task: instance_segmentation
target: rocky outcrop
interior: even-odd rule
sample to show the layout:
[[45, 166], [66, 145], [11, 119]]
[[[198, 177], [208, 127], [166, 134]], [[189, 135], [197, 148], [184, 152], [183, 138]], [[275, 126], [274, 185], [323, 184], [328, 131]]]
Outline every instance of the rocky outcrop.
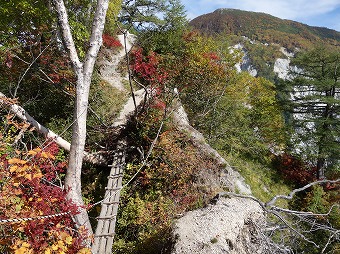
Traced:
[[290, 59], [294, 57], [294, 53], [289, 52], [283, 47], [281, 47], [280, 51], [288, 58], [280, 58], [276, 59], [273, 70], [278, 76], [280, 78], [284, 80], [289, 79], [289, 73], [291, 68], [290, 65], [291, 60]]
[[223, 166], [223, 169], [220, 173], [220, 181], [219, 185], [223, 188], [227, 188], [232, 191], [250, 195], [252, 193], [249, 185], [246, 184], [243, 177], [229, 165], [227, 161], [214, 149], [207, 143], [202, 134], [190, 125], [188, 117], [184, 109], [179, 100], [176, 103], [175, 109], [173, 113], [173, 119], [175, 124], [179, 130], [189, 135], [194, 145], [202, 152], [209, 156], [213, 156], [217, 163]]
[[247, 72], [254, 77], [257, 76], [257, 70], [252, 66], [251, 61], [251, 60], [248, 55], [247, 51], [242, 44], [239, 43], [232, 48], [236, 49], [241, 50], [243, 54], [243, 56], [240, 63], [237, 63], [235, 66], [238, 72], [245, 71]]
[[[173, 234], [173, 247], [170, 254], [230, 254], [267, 253], [286, 254], [290, 252], [284, 248], [273, 243], [271, 239], [266, 236], [265, 231], [267, 225], [266, 216], [263, 205], [255, 201], [256, 199], [251, 197], [251, 189], [245, 182], [243, 177], [229, 165], [225, 159], [205, 141], [203, 135], [190, 125], [189, 121], [184, 109], [179, 100], [177, 100], [173, 113], [173, 122], [178, 129], [189, 136], [193, 144], [202, 153], [212, 156], [218, 164], [223, 165], [219, 178], [215, 183], [221, 188], [228, 188], [231, 192], [247, 194], [246, 196], [234, 194], [229, 198], [225, 198], [219, 194], [211, 200], [211, 204], [204, 208], [188, 212], [174, 222]], [[229, 195], [233, 194], [228, 192]]]
[[202, 209], [191, 211], [186, 214], [176, 222], [174, 232], [175, 243], [171, 254], [189, 254], [193, 253], [198, 254], [232, 254], [255, 253], [265, 253], [266, 246], [263, 242], [262, 236], [259, 230], [264, 224], [264, 214], [262, 209], [259, 204], [252, 200], [233, 197], [231, 198], [220, 198], [215, 205], [209, 205]]
[[273, 71], [277, 74], [279, 78], [284, 79], [284, 80], [288, 78], [289, 72], [289, 67], [290, 61], [289, 59], [285, 59], [279, 58], [280, 59], [276, 59], [274, 66], [274, 70]]

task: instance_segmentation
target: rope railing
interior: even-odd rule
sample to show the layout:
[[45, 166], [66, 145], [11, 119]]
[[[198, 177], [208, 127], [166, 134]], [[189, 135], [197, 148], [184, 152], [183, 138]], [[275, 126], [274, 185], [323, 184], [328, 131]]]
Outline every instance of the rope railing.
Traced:
[[21, 218], [5, 219], [0, 219], [0, 224], [11, 223], [17, 223], [36, 220], [49, 219], [64, 216], [69, 214], [72, 212], [68, 211], [70, 212], [57, 213], [59, 214], [46, 215], [34, 217]]

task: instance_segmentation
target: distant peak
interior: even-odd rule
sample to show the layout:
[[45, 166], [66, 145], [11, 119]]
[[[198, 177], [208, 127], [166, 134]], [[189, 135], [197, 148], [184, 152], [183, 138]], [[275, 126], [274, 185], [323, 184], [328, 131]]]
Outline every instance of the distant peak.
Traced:
[[227, 8], [218, 8], [220, 9], [216, 9], [213, 13], [225, 14], [233, 12], [239, 14], [247, 14], [251, 13], [257, 15], [255, 14], [260, 15], [265, 15], [270, 16], [276, 18], [278, 17], [275, 17], [270, 14], [262, 12], [258, 12], [243, 10], [239, 9]]
[[227, 8], [220, 8], [214, 11], [216, 12], [221, 11], [219, 12], [224, 11], [241, 11], [239, 9]]
[[211, 35], [220, 34], [232, 34], [240, 36], [246, 36], [253, 40], [257, 40], [269, 43], [274, 43], [279, 44], [293, 50], [296, 48], [308, 48], [321, 42], [331, 45], [339, 45], [340, 39], [340, 33], [330, 29], [317, 27], [313, 27], [294, 21], [281, 19], [266, 13], [227, 8], [220, 8], [213, 12], [202, 15], [195, 18], [190, 22], [190, 25], [204, 33]]
[[227, 8], [218, 8], [220, 9], [216, 9], [213, 13], [218, 13], [223, 14], [229, 12], [246, 12], [239, 9]]

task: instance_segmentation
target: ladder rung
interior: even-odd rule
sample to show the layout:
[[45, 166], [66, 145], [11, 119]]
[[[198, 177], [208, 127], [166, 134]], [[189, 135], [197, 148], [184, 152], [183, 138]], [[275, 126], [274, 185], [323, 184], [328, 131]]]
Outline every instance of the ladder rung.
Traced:
[[111, 202], [103, 202], [101, 203], [107, 205], [114, 204], [119, 204], [119, 201], [113, 201]]
[[110, 215], [112, 216], [107, 216], [99, 217], [95, 218], [98, 220], [111, 219], [113, 219], [117, 216], [115, 215]]
[[111, 191], [115, 191], [123, 189], [121, 187], [111, 188], [105, 187], [105, 190]]
[[95, 238], [102, 237], [112, 237], [116, 234], [114, 233], [110, 233], [112, 234], [103, 234], [94, 236]]

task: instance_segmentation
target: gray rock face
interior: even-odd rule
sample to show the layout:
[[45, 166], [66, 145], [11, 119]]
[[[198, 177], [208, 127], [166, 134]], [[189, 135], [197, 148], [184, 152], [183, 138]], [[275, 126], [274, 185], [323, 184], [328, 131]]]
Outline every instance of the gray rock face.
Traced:
[[255, 225], [260, 225], [264, 220], [264, 215], [262, 210], [258, 203], [249, 199], [237, 198], [220, 198], [215, 205], [210, 205], [205, 208], [189, 212], [177, 221], [175, 227], [174, 234], [176, 241], [172, 254], [227, 254], [260, 253], [265, 253], [265, 247], [261, 245], [261, 241], [257, 241], [257, 231]]
[[248, 55], [247, 51], [242, 44], [238, 44], [233, 47], [235, 49], [241, 50], [243, 54], [243, 56], [240, 63], [236, 64], [235, 67], [236, 68], [238, 72], [245, 71], [249, 73], [251, 75], [255, 77], [257, 74], [257, 70], [252, 66], [251, 61]]
[[276, 59], [273, 71], [278, 74], [278, 77], [285, 80], [289, 80], [291, 77], [289, 73], [291, 70], [298, 71], [298, 69], [294, 66], [290, 66], [291, 58], [295, 57], [294, 56], [294, 53], [289, 52], [283, 47], [281, 47], [280, 51], [288, 58], [280, 58]]
[[290, 60], [289, 59], [285, 59], [279, 58], [280, 59], [276, 59], [274, 66], [274, 70], [273, 71], [278, 74], [278, 77], [285, 80], [286, 79], [288, 78]]

